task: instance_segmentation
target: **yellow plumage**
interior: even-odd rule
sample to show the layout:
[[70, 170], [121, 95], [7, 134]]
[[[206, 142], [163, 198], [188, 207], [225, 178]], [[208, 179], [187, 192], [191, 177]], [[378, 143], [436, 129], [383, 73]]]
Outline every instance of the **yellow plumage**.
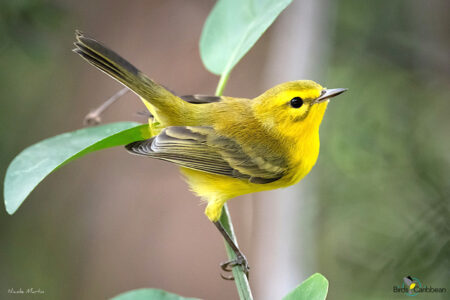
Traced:
[[[239, 98], [225, 97], [219, 102], [198, 105], [185, 102], [177, 97], [165, 102], [157, 110], [147, 99], [142, 99], [146, 106], [154, 116], [150, 126], [154, 129], [154, 124], [159, 124], [161, 129], [170, 126], [186, 125], [193, 126], [212, 126], [217, 133], [232, 138], [245, 147], [251, 157], [253, 145], [265, 146], [266, 153], [275, 152], [279, 155], [287, 158], [287, 170], [281, 178], [273, 182], [262, 184], [257, 184], [244, 180], [223, 175], [218, 175], [183, 167], [181, 169], [193, 191], [200, 197], [208, 202], [205, 213], [212, 222], [219, 220], [223, 204], [228, 200], [240, 195], [290, 186], [298, 182], [309, 172], [316, 162], [319, 151], [319, 127], [327, 106], [327, 101], [313, 105], [309, 108], [306, 104], [302, 110], [290, 108], [285, 104], [295, 97], [312, 100], [319, 97], [323, 88], [319, 85], [311, 81], [304, 80], [281, 84], [252, 100]], [[175, 116], [166, 113], [165, 106], [178, 107], [184, 114]], [[264, 166], [268, 168], [275, 168], [278, 166]], [[300, 116], [300, 121], [293, 121]], [[252, 158], [257, 161], [258, 156]]]
[[128, 87], [139, 95], [152, 116], [149, 121], [149, 128], [153, 138], [149, 140], [128, 145], [127, 149], [134, 153], [172, 162], [179, 165], [192, 190], [208, 203], [205, 212], [210, 221], [217, 222], [220, 217], [223, 204], [231, 198], [245, 194], [289, 186], [298, 182], [312, 169], [317, 159], [319, 151], [319, 127], [328, 103], [328, 99], [345, 90], [327, 90], [315, 82], [307, 80], [294, 81], [281, 84], [252, 99], [220, 97], [191, 96], [194, 101], [185, 101], [151, 80], [132, 65], [115, 53], [94, 40], [77, 32], [76, 52], [92, 64]]
[[[240, 144], [248, 146], [250, 154], [252, 145], [259, 144], [266, 148], [268, 152], [276, 152], [287, 158], [288, 164], [287, 171], [284, 176], [274, 182], [263, 184], [255, 184], [248, 181], [221, 175], [211, 174], [186, 168], [181, 169], [193, 191], [208, 202], [205, 213], [212, 222], [217, 221], [220, 217], [223, 204], [230, 199], [245, 194], [286, 187], [297, 183], [309, 172], [316, 162], [319, 152], [319, 126], [327, 106], [327, 102], [320, 103], [311, 108], [310, 115], [302, 121], [292, 124], [293, 116], [288, 107], [283, 106], [287, 99], [292, 99], [289, 94], [306, 97], [313, 95], [313, 99], [319, 96], [322, 88], [318, 85], [310, 81], [301, 81], [290, 84], [306, 89], [301, 92], [297, 90], [290, 91], [286, 90], [279, 96], [271, 95], [270, 91], [253, 100], [228, 98], [221, 103], [214, 103], [202, 106], [205, 114], [211, 117], [197, 125], [212, 124], [218, 132], [235, 138]], [[283, 84], [275, 89], [282, 89], [288, 84]], [[264, 117], [265, 111], [270, 112], [270, 116]]]
[[229, 271], [229, 266], [241, 265], [248, 274], [248, 264], [244, 256], [219, 221], [224, 203], [228, 200], [240, 195], [290, 186], [301, 180], [312, 168], [316, 162], [319, 151], [319, 127], [328, 104], [328, 99], [342, 93], [345, 89], [325, 89], [314, 81], [302, 80], [283, 83], [252, 99], [225, 97], [194, 96], [178, 97], [150, 79], [121, 57], [98, 42], [78, 32], [75, 51], [90, 63], [120, 82], [136, 93], [140, 97], [152, 116], [149, 120], [149, 128], [152, 138], [144, 141], [138, 141], [125, 146], [132, 153], [172, 162], [179, 165], [192, 190], [207, 202], [205, 214], [215, 224], [235, 253], [236, 259], [222, 265], [222, 270]]

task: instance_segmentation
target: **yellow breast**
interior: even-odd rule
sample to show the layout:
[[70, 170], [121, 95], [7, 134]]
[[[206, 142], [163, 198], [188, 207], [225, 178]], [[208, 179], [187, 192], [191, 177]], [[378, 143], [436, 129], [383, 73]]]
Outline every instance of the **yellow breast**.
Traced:
[[266, 148], [268, 152], [275, 151], [282, 153], [286, 159], [288, 168], [283, 177], [273, 182], [262, 184], [252, 183], [245, 179], [240, 179], [227, 176], [213, 174], [181, 167], [181, 171], [184, 175], [192, 191], [208, 203], [205, 213], [211, 221], [217, 221], [220, 217], [222, 206], [227, 200], [241, 195], [285, 187], [295, 184], [308, 174], [316, 162], [319, 151], [319, 139], [318, 128], [324, 112], [326, 108], [326, 104], [318, 106], [311, 112], [311, 117], [300, 126], [277, 127], [278, 132], [267, 132], [267, 127], [256, 120], [251, 120], [252, 115], [248, 107], [249, 100], [238, 101], [240, 99], [226, 100], [213, 105], [206, 104], [202, 105], [203, 109], [211, 109], [210, 113], [201, 115], [209, 117], [193, 122], [199, 125], [210, 124], [219, 133], [232, 138], [250, 150], [253, 144], [261, 150], [261, 145]]

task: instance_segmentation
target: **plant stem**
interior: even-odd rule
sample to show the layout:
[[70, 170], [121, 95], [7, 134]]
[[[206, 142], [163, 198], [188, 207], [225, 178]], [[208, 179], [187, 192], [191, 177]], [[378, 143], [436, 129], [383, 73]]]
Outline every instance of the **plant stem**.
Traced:
[[224, 90], [228, 80], [230, 74], [229, 70], [228, 72], [223, 73], [220, 78], [217, 86], [215, 95], [218, 96], [222, 96], [222, 94]]
[[[249, 300], [253, 299], [253, 298], [247, 277], [243, 271], [242, 267], [238, 265], [238, 266], [233, 267], [232, 271], [236, 286], [241, 300]], [[234, 231], [233, 224], [232, 224], [227, 205], [225, 204], [222, 210], [222, 214], [220, 220], [220, 221], [224, 228], [235, 243], [238, 246]], [[225, 240], [226, 252], [230, 261], [236, 259], [236, 256], [233, 250]]]
[[[243, 300], [252, 300], [253, 298], [249, 284], [248, 279], [241, 266], [238, 265], [232, 268], [233, 275], [240, 299]], [[238, 246], [237, 240], [234, 231], [233, 225], [229, 213], [226, 203], [223, 207], [220, 222], [230, 237], [235, 243]], [[229, 77], [230, 71], [221, 75], [216, 91], [216, 96], [221, 96], [224, 90]], [[227, 242], [225, 240], [225, 246], [226, 250], [229, 260], [233, 260], [237, 258], [234, 252]]]
[[131, 91], [126, 87], [124, 88], [123, 88], [108, 99], [101, 105], [87, 114], [84, 119], [84, 124], [90, 126], [97, 125], [101, 123], [101, 114], [108, 108], [113, 104], [120, 98], [128, 92]]

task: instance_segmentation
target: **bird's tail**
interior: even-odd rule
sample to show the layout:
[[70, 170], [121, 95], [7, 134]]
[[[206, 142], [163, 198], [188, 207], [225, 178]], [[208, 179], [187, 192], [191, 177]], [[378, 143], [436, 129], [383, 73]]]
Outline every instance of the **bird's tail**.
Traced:
[[[178, 115], [180, 107], [184, 101], [179, 98], [160, 85], [150, 79], [130, 63], [113, 51], [104, 46], [99, 42], [91, 38], [87, 37], [80, 31], [76, 31], [76, 42], [73, 44], [77, 47], [72, 50], [91, 64], [123, 84], [133, 91], [144, 100], [148, 101], [160, 111], [168, 115]], [[144, 102], [147, 106], [149, 104]]]

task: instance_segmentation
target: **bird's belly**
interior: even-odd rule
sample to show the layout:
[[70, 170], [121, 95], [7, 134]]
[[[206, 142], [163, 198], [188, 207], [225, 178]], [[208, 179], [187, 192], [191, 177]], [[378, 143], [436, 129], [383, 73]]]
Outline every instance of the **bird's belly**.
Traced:
[[316, 154], [303, 161], [293, 168], [284, 176], [278, 180], [267, 184], [259, 184], [251, 183], [246, 180], [239, 179], [221, 175], [217, 175], [195, 170], [185, 168], [181, 168], [181, 171], [184, 175], [192, 191], [205, 200], [209, 202], [214, 201], [224, 201], [241, 195], [287, 187], [297, 183], [310, 172], [317, 159], [317, 154]]
[[319, 139], [318, 135], [309, 139], [309, 144], [305, 138], [302, 144], [297, 147], [296, 155], [290, 158], [290, 167], [288, 172], [283, 177], [276, 181], [265, 184], [259, 184], [251, 183], [246, 180], [220, 175], [213, 174], [186, 168], [181, 168], [181, 172], [185, 175], [187, 181], [192, 191], [205, 200], [209, 202], [214, 201], [224, 201], [241, 195], [280, 188], [290, 186], [297, 183], [310, 172], [317, 160], [319, 152]]
[[185, 168], [181, 168], [181, 171], [185, 177], [192, 191], [203, 199], [209, 202], [214, 201], [224, 201], [241, 195], [278, 188], [284, 186], [279, 180], [268, 184], [257, 184], [251, 183], [246, 180], [239, 179], [227, 176], [213, 174]]

